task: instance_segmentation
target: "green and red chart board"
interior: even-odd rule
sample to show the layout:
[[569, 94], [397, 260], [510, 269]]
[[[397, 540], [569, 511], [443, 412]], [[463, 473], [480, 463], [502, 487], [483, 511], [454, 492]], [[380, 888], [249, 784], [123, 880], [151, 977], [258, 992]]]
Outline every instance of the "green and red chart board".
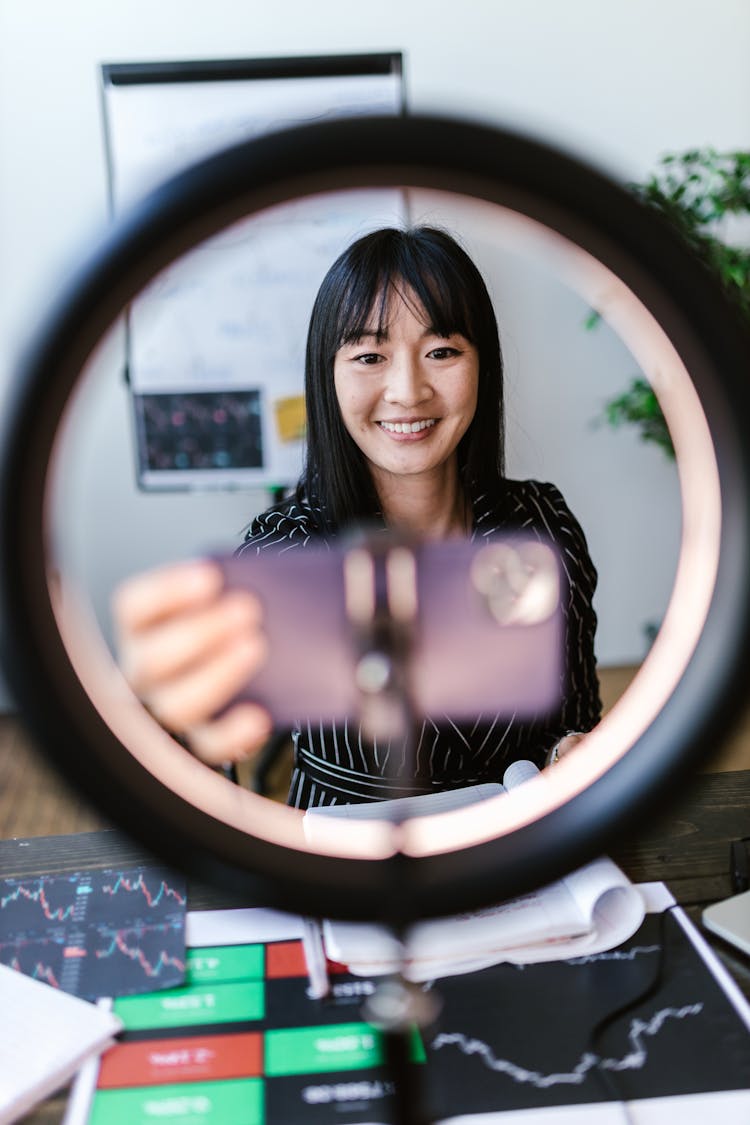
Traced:
[[[179, 988], [115, 1000], [114, 1009], [126, 1025], [121, 1043], [102, 1057], [89, 1118], [90, 1125], [130, 1125], [142, 1121], [196, 1122], [262, 1125], [266, 1122], [329, 1122], [333, 1104], [340, 1107], [334, 1119], [353, 1122], [388, 1119], [383, 1110], [373, 1118], [374, 1107], [388, 1098], [391, 1090], [382, 1066], [382, 1043], [377, 1031], [362, 1021], [358, 1010], [374, 983], [353, 978], [331, 965], [332, 995], [330, 1001], [311, 1001], [307, 994], [307, 972], [300, 940], [193, 949], [188, 952], [187, 983]], [[414, 1036], [415, 1057], [425, 1058], [420, 1039]]]
[[[413, 1059], [423, 1070], [429, 1120], [554, 1125], [557, 1109], [576, 1107], [586, 1125], [621, 1123], [626, 1101], [631, 1121], [742, 1124], [750, 1122], [750, 1010], [683, 913], [657, 908], [628, 943], [607, 953], [524, 967], [507, 964], [434, 982], [443, 1005], [434, 1025], [413, 1034]], [[377, 1125], [390, 1121], [392, 1091], [379, 1034], [361, 1018], [361, 1005], [376, 983], [331, 965], [332, 996], [324, 1001], [309, 999], [303, 949], [298, 939], [210, 946], [188, 949], [186, 983], [181, 987], [114, 1000], [114, 1009], [126, 1026], [120, 1042], [79, 1078], [67, 1125], [138, 1125], [162, 1121], [174, 1125]]]

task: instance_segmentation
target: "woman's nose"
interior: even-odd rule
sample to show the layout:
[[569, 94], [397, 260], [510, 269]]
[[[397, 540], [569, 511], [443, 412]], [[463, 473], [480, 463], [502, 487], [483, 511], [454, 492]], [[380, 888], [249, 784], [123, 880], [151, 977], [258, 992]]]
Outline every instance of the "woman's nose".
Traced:
[[385, 400], [390, 403], [406, 406], [414, 406], [432, 397], [432, 389], [426, 374], [419, 363], [409, 357], [403, 357], [389, 364], [388, 378], [384, 393]]

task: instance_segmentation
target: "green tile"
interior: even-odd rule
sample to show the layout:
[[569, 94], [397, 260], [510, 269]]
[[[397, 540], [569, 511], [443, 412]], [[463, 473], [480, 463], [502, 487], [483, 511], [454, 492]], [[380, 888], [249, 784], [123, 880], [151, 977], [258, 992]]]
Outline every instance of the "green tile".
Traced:
[[320, 1073], [378, 1066], [383, 1060], [382, 1041], [377, 1032], [367, 1023], [344, 1024], [268, 1031], [265, 1035], [265, 1072], [268, 1077], [292, 1074]]
[[264, 946], [259, 944], [193, 948], [187, 951], [186, 981], [190, 985], [205, 983], [247, 980], [262, 980], [264, 976]]
[[142, 995], [118, 998], [114, 1003], [114, 1011], [123, 1021], [126, 1029], [168, 1028], [193, 1025], [203, 1025], [263, 1019], [265, 1007], [264, 983], [260, 981], [241, 981], [237, 982], [186, 986]]
[[175, 1125], [264, 1125], [264, 1093], [262, 1080], [257, 1078], [236, 1080], [96, 1091], [88, 1125], [152, 1125], [157, 1122]]

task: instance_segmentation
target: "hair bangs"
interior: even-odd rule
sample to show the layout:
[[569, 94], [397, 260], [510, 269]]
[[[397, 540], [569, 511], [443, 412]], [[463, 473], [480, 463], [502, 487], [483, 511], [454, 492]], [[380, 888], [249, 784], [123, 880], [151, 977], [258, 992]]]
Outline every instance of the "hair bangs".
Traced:
[[336, 327], [332, 336], [335, 350], [343, 345], [353, 343], [368, 335], [374, 335], [379, 342], [387, 338], [390, 297], [394, 287], [393, 280], [387, 272], [373, 278], [361, 275], [353, 277], [343, 296], [338, 312]]
[[366, 335], [372, 335], [380, 342], [387, 337], [389, 316], [394, 297], [400, 298], [426, 327], [443, 337], [460, 334], [473, 343], [477, 340], [464, 279], [449, 256], [442, 253], [439, 245], [425, 246], [406, 232], [394, 231], [395, 238], [378, 247], [379, 254], [363, 255], [364, 260], [350, 263], [351, 270], [337, 310], [337, 321], [334, 336], [337, 347], [354, 342]]
[[446, 338], [454, 334], [460, 334], [472, 343], [477, 341], [464, 288], [455, 278], [450, 279], [442, 273], [435, 271], [415, 271], [412, 278], [402, 276], [401, 283], [406, 292], [400, 292], [401, 297], [419, 319], [437, 335]]

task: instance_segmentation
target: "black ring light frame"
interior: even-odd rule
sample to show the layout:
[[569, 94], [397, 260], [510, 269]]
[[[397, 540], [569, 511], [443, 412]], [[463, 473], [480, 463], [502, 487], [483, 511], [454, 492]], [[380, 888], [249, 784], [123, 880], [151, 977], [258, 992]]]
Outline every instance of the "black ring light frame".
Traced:
[[[4, 672], [35, 741], [106, 815], [149, 848], [199, 877], [252, 893], [283, 909], [344, 918], [379, 918], [397, 924], [486, 904], [548, 881], [600, 851], [665, 797], [708, 749], [716, 747], [745, 704], [750, 630], [749, 532], [750, 454], [742, 427], [748, 416], [748, 333], [718, 287], [663, 220], [593, 169], [535, 140], [480, 124], [435, 117], [347, 119], [290, 130], [236, 146], [186, 171], [147, 198], [104, 237], [58, 301], [22, 366], [6, 420], [0, 501]], [[53, 611], [48, 580], [45, 499], [53, 447], [63, 411], [92, 352], [129, 302], [158, 272], [198, 243], [248, 214], [297, 197], [324, 191], [380, 186], [404, 186], [456, 192], [514, 210], [561, 234], [616, 274], [656, 318], [691, 375], [709, 425], [718, 466], [722, 514], [717, 580], [703, 633], [666, 705], [627, 753], [572, 800], [516, 831], [474, 846], [418, 858], [400, 854], [378, 860], [321, 855], [256, 837], [192, 805], [156, 777], [121, 743], [93, 704], [73, 667]]]

